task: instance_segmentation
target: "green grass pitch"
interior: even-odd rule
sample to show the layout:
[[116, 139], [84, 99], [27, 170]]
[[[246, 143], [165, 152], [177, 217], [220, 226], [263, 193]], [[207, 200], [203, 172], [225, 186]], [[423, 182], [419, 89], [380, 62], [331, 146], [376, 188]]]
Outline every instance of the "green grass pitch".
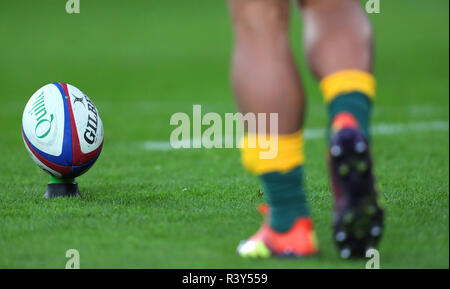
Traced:
[[[151, 150], [144, 145], [150, 140], [167, 141], [173, 128], [169, 124], [170, 116], [176, 112], [192, 113], [192, 104], [202, 104], [204, 112], [236, 112], [229, 83], [229, 66], [232, 40], [229, 18], [225, 1], [198, 0], [188, 1], [81, 1], [81, 14], [71, 16], [65, 12], [65, 1], [0, 1], [0, 108], [0, 268], [65, 268], [65, 251], [74, 247], [80, 251], [81, 268], [364, 268], [367, 260], [345, 261], [339, 259], [331, 237], [331, 195], [327, 181], [324, 138], [310, 139], [306, 145], [307, 188], [321, 250], [321, 256], [300, 260], [244, 260], [235, 255], [237, 243], [254, 232], [262, 220], [254, 208], [263, 200], [257, 180], [242, 170], [237, 149]], [[449, 268], [449, 74], [448, 1], [381, 0], [381, 14], [371, 15], [376, 33], [376, 74], [379, 86], [373, 120], [378, 132], [374, 134], [373, 142], [379, 191], [383, 193], [387, 208], [386, 231], [380, 247], [380, 268]], [[56, 81], [72, 83], [89, 95], [100, 111], [105, 128], [105, 144], [102, 154], [94, 167], [78, 180], [83, 199], [42, 199], [48, 178], [29, 158], [20, 134], [22, 112], [29, 97], [42, 85]], [[302, 57], [300, 16], [292, 11], [292, 44], [304, 77], [309, 101], [307, 129], [325, 128], [326, 114], [316, 83], [308, 72]]]

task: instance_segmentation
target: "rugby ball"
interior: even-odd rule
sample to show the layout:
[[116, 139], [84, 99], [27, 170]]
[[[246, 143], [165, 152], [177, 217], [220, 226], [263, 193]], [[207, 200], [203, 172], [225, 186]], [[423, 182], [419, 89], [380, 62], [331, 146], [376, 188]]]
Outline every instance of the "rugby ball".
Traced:
[[74, 178], [86, 172], [97, 160], [102, 150], [104, 134], [102, 122], [97, 109], [88, 96], [72, 85], [64, 83], [52, 83], [44, 86], [32, 95], [25, 108], [22, 119], [22, 134], [25, 145], [30, 155], [39, 167], [53, 176], [59, 178]]

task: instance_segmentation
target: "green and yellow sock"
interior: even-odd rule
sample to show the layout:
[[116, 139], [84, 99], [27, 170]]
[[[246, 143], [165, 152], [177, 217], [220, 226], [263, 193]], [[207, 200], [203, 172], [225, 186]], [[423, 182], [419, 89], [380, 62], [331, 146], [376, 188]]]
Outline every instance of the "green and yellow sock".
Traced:
[[303, 144], [303, 135], [300, 131], [296, 133], [287, 135], [278, 135], [277, 148], [277, 153], [275, 157], [270, 159], [261, 158], [261, 153], [269, 149], [263, 149], [259, 144], [257, 135], [246, 135], [242, 147], [242, 161], [244, 166], [251, 172], [259, 176], [263, 185], [267, 200], [270, 207], [270, 225], [273, 230], [280, 232], [286, 232], [291, 228], [297, 218], [304, 216], [309, 216], [309, 210], [307, 205], [303, 181], [303, 166], [304, 161]]
[[325, 101], [328, 105], [329, 123], [329, 128], [332, 126], [333, 122], [339, 114], [347, 113], [353, 116], [358, 123], [359, 127], [369, 140], [370, 138], [369, 125], [372, 106], [372, 102], [375, 97], [375, 80], [372, 74], [364, 71], [354, 70], [343, 70], [330, 75], [326, 77], [321, 81], [320, 85]]

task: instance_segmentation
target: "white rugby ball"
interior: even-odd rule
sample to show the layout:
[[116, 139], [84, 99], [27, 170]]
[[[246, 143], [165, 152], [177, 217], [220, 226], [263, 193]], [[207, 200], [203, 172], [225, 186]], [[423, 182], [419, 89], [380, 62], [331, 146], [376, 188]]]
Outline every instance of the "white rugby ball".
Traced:
[[64, 83], [51, 83], [41, 88], [32, 95], [25, 108], [22, 120], [22, 134], [26, 148], [37, 165], [50, 174], [59, 178], [74, 178], [86, 172], [95, 162], [99, 156], [103, 145], [104, 132], [102, 122], [97, 109], [88, 96], [74, 86]]

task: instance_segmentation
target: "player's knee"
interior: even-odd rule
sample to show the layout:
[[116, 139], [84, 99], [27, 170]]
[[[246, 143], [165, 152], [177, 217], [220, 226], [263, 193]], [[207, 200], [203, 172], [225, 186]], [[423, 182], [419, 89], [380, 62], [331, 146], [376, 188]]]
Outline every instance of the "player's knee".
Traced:
[[349, 44], [370, 44], [372, 37], [372, 26], [361, 6], [359, 1], [353, 0], [297, 0], [301, 3], [305, 28], [305, 38], [307, 50], [314, 50], [316, 42], [320, 42], [325, 36], [328, 43], [335, 43], [335, 46], [343, 41]]
[[297, 1], [302, 8], [303, 9], [309, 9], [325, 13], [335, 11], [335, 13], [337, 9], [344, 9], [355, 5], [360, 5], [358, 1], [359, 0], [297, 0]]
[[246, 1], [236, 0], [243, 4], [235, 4], [235, 7], [232, 6], [233, 21], [235, 29], [236, 38], [254, 39], [256, 37], [259, 39], [263, 38], [267, 39], [271, 39], [284, 36], [288, 34], [289, 20], [289, 10], [288, 1], [275, 1], [271, 0], [257, 1]]

